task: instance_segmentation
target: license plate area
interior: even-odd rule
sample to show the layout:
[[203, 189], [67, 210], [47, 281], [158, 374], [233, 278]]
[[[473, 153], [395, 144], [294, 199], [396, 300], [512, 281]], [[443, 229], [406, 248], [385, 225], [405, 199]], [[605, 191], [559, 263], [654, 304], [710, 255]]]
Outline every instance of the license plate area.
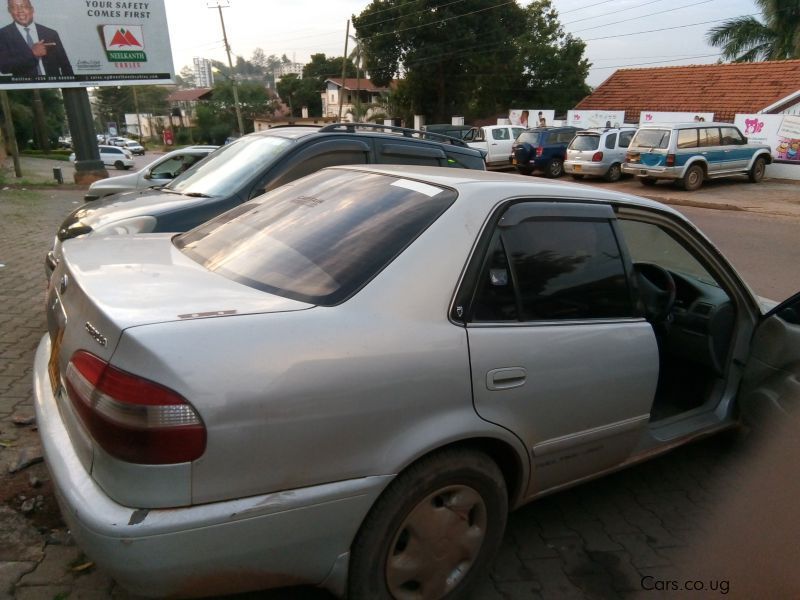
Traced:
[[573, 168], [575, 172], [579, 172], [582, 170], [582, 166], [578, 164], [577, 164], [573, 166]]

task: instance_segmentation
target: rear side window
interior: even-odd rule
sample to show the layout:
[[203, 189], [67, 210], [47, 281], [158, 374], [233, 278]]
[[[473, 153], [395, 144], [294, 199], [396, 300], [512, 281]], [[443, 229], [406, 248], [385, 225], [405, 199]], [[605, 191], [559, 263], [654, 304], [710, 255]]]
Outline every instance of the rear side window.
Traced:
[[575, 131], [562, 131], [555, 135], [554, 138], [553, 143], [558, 143], [565, 144], [570, 142], [575, 136]]
[[572, 141], [568, 147], [573, 150], [588, 151], [597, 150], [599, 146], [600, 136], [598, 135], [577, 135]]
[[543, 136], [544, 135], [540, 132], [525, 131], [515, 140], [519, 143], [526, 143], [530, 144], [534, 146], [538, 146]]
[[612, 133], [614, 134], [610, 134], [606, 137], [605, 144], [605, 148], [608, 149], [614, 149], [616, 145], [617, 135], [616, 133]]
[[457, 197], [454, 191], [398, 177], [336, 169], [330, 169], [303, 178], [245, 203], [174, 239], [175, 246], [204, 267], [230, 279], [257, 289], [309, 303], [330, 306], [346, 300], [376, 275], [446, 210]]
[[521, 321], [623, 318], [634, 315], [622, 257], [611, 223], [606, 220], [568, 220], [544, 218], [525, 221], [510, 228], [496, 231], [479, 278], [479, 283], [472, 309], [472, 321]]
[[666, 149], [669, 147], [670, 135], [670, 129], [639, 129], [631, 142], [631, 147], [642, 149]]
[[624, 131], [620, 133], [619, 140], [619, 147], [623, 148], [627, 148], [630, 144], [633, 137], [635, 133], [635, 130], [631, 130], [629, 131]]
[[685, 129], [678, 131], [678, 136], [677, 145], [678, 149], [685, 149], [696, 148], [698, 145], [698, 129]]

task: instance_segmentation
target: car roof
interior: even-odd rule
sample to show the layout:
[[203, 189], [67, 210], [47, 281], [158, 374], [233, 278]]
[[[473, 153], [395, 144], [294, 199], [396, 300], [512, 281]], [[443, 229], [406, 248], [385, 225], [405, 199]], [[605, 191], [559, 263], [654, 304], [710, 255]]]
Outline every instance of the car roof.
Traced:
[[691, 122], [669, 123], [649, 123], [640, 126], [640, 129], [644, 129], [655, 128], [662, 129], [666, 128], [671, 129], [677, 129], [715, 126], [718, 127], [736, 127], [735, 123], [710, 121], [709, 122], [703, 121], [689, 121]]
[[683, 220], [687, 220], [680, 213], [668, 206], [656, 201], [626, 193], [555, 180], [539, 179], [535, 180], [528, 176], [495, 171], [404, 165], [348, 165], [327, 168], [363, 171], [401, 177], [450, 188], [469, 186], [487, 186], [492, 187], [502, 184], [508, 188], [506, 194], [510, 197], [517, 195], [522, 198], [526, 197], [545, 198], [558, 202], [591, 201], [610, 202], [654, 209], [679, 216]]

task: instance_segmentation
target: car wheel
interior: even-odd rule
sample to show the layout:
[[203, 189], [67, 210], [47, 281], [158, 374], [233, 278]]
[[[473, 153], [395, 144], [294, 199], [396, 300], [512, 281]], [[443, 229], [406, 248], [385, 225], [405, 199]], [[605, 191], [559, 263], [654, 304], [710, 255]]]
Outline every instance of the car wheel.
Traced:
[[654, 178], [648, 177], [642, 177], [644, 178], [639, 178], [640, 183], [645, 186], [655, 186], [657, 182], [658, 181]]
[[557, 178], [563, 176], [563, 160], [559, 158], [554, 158], [550, 160], [547, 166], [546, 173], [548, 177], [553, 178]]
[[691, 191], [699, 189], [702, 185], [704, 177], [704, 170], [700, 165], [694, 164], [688, 168], [681, 182], [681, 186], [684, 190]]
[[605, 180], [609, 182], [615, 182], [620, 180], [622, 175], [621, 165], [618, 163], [613, 163], [609, 168], [604, 177]]
[[753, 165], [748, 173], [748, 177], [751, 182], [756, 183], [760, 182], [763, 178], [765, 173], [766, 167], [766, 161], [764, 157], [760, 157], [755, 160]]
[[116, 161], [114, 164], [114, 165], [117, 170], [124, 170], [125, 168], [125, 166], [122, 161]]
[[461, 597], [477, 579], [493, 558], [501, 543], [508, 512], [506, 484], [498, 467], [486, 454], [465, 449], [449, 449], [424, 458], [399, 475], [380, 496], [364, 520], [351, 549], [348, 589], [349, 600]]
[[582, 174], [571, 174], [572, 178], [576, 180], [580, 180], [584, 179], [584, 175]]

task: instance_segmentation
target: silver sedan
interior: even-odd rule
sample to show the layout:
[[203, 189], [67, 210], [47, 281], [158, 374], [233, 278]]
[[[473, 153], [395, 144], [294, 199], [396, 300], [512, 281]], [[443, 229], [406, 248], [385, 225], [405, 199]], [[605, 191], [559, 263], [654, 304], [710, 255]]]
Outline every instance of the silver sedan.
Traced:
[[757, 299], [715, 247], [682, 216], [659, 203], [618, 193], [494, 173], [418, 167], [340, 167], [325, 169], [250, 201], [183, 235], [94, 236], [66, 241], [47, 293], [48, 334], [41, 341], [35, 361], [35, 404], [47, 462], [67, 521], [81, 548], [126, 588], [145, 595], [209, 595], [301, 583], [318, 585], [350, 598], [437, 598], [464, 593], [475, 583], [499, 546], [509, 510], [542, 496], [735, 425], [740, 411], [759, 422], [781, 414], [797, 389], [800, 360], [800, 298], [778, 305]]

